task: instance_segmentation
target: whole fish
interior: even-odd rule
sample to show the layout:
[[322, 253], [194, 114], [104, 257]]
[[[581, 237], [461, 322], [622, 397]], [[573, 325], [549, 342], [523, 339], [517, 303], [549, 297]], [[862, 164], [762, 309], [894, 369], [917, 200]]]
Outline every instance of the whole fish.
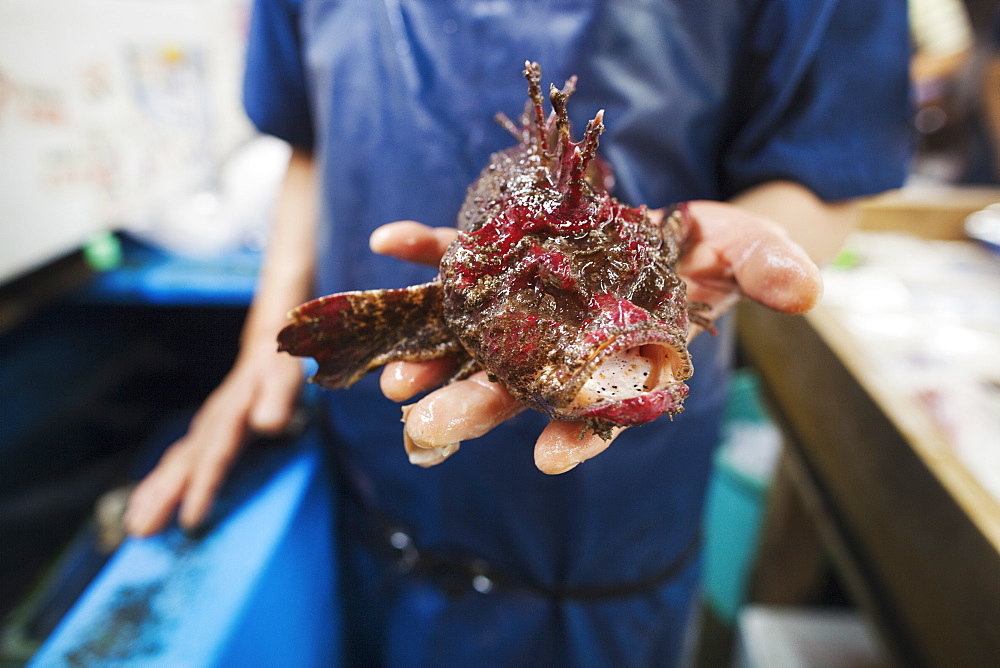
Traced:
[[550, 86], [551, 114], [545, 115], [539, 64], [526, 62], [529, 101], [518, 125], [500, 113], [497, 120], [517, 138], [517, 144], [494, 155], [470, 188], [458, 216], [458, 235], [441, 260], [439, 275], [429, 283], [401, 289], [346, 292], [318, 298], [291, 312], [291, 323], [279, 334], [279, 350], [317, 359], [318, 371], [311, 380], [328, 389], [346, 388], [374, 368], [394, 360], [424, 361], [450, 355], [461, 360], [453, 381], [481, 369], [524, 404], [560, 420], [578, 420], [607, 440], [615, 427], [635, 425], [680, 412], [693, 368], [686, 344], [689, 319], [708, 326], [697, 305], [688, 306], [684, 282], [674, 271], [689, 227], [684, 205], [661, 217], [618, 201], [608, 193], [611, 170], [596, 154], [603, 126], [603, 110], [589, 122], [581, 142], [573, 142], [566, 106], [576, 84], [572, 77], [562, 89]]

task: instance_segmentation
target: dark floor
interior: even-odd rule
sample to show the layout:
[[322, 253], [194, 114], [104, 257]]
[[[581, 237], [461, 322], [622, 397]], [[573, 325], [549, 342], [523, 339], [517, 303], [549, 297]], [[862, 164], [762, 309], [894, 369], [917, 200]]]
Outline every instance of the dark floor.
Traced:
[[696, 647], [690, 668], [727, 668], [731, 665], [735, 640], [735, 630], [714, 613], [709, 606], [702, 605], [700, 610], [698, 636]]

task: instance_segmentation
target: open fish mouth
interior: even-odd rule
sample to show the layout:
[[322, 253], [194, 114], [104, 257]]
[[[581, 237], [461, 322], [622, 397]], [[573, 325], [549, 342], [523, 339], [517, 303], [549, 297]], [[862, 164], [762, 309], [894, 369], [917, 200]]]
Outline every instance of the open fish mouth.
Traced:
[[685, 346], [665, 339], [662, 332], [632, 332], [614, 339], [601, 348], [580, 372], [574, 385], [579, 385], [579, 389], [565, 412], [576, 418], [600, 418], [623, 426], [647, 423], [665, 413], [674, 414], [680, 412], [688, 389], [684, 381], [693, 374], [690, 357]]

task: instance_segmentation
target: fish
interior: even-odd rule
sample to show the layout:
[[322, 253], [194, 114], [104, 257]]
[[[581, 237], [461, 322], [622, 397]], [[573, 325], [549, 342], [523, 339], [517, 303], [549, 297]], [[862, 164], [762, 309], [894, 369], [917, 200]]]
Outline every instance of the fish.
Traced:
[[610, 195], [614, 170], [598, 155], [599, 137], [605, 131], [603, 110], [596, 112], [579, 141], [574, 141], [566, 105], [578, 83], [572, 76], [561, 89], [549, 84], [550, 112], [545, 112], [539, 63], [527, 62], [523, 73], [528, 83], [528, 100], [517, 124], [501, 112], [496, 120], [514, 136], [516, 144], [495, 153], [468, 189], [457, 217], [458, 234], [440, 261], [438, 276], [428, 283], [402, 288], [343, 292], [315, 299], [294, 309], [278, 338], [279, 350], [317, 360], [318, 369], [311, 380], [326, 389], [343, 389], [386, 363], [399, 360], [418, 362], [452, 356], [457, 364], [452, 380], [462, 379], [481, 369], [523, 404], [558, 420], [576, 420], [607, 441], [618, 428], [644, 424], [662, 416], [681, 413], [694, 367], [687, 346], [689, 323], [710, 327], [701, 305], [688, 303], [685, 285], [676, 268], [691, 226], [686, 204], [675, 206], [668, 212], [627, 205]]

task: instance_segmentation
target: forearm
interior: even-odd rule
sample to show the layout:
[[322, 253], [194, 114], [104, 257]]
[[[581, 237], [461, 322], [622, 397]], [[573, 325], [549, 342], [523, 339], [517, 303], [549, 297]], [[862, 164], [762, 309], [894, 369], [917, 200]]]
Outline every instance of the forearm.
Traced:
[[288, 311], [310, 297], [314, 265], [314, 244], [317, 214], [317, 189], [314, 162], [310, 153], [294, 148], [276, 205], [272, 229], [261, 270], [256, 293], [244, 327], [241, 342], [244, 349], [260, 345], [275, 346], [275, 337], [286, 321]]
[[773, 181], [754, 187], [734, 197], [732, 203], [744, 209], [772, 220], [784, 227], [794, 241], [803, 247], [812, 259], [820, 265], [827, 263], [836, 255], [848, 235], [856, 227], [857, 215], [857, 204], [855, 200], [833, 203], [824, 202], [808, 189], [796, 183], [787, 181]]

